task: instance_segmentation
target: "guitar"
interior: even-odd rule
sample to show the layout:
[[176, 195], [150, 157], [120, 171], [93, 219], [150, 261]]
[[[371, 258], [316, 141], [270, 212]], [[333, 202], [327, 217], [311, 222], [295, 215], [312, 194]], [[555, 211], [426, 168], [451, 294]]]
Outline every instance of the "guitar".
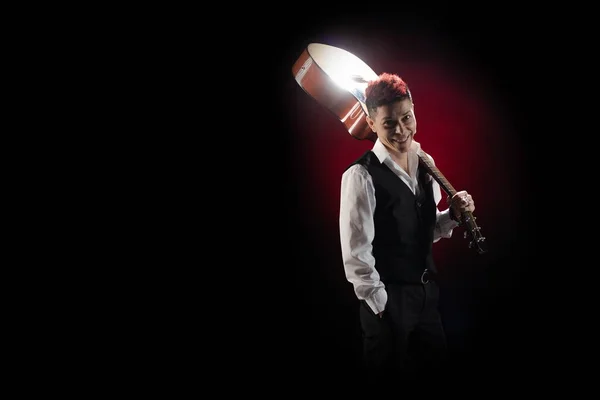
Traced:
[[[292, 74], [296, 81], [304, 91], [335, 115], [349, 132], [353, 138], [360, 140], [368, 139], [375, 143], [377, 137], [366, 122], [367, 108], [364, 102], [364, 92], [369, 80], [375, 79], [379, 76], [367, 64], [350, 52], [336, 47], [319, 43], [311, 43], [303, 51], [292, 67]], [[474, 248], [479, 255], [488, 251], [485, 239], [475, 221], [475, 216], [470, 212], [464, 212], [461, 216], [462, 226], [466, 226], [465, 237], [469, 239], [469, 248]], [[420, 163], [447, 194], [452, 197], [456, 191], [436, 166], [431, 161], [423, 151], [419, 156]]]

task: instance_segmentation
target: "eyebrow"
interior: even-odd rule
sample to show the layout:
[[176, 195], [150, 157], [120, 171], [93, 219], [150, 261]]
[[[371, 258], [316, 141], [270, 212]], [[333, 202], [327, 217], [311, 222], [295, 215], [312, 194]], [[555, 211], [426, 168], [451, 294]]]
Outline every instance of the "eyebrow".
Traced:
[[[403, 114], [399, 115], [402, 117], [407, 115], [410, 114], [411, 110], [409, 110]], [[395, 118], [389, 117], [384, 117], [383, 121], [392, 120]]]

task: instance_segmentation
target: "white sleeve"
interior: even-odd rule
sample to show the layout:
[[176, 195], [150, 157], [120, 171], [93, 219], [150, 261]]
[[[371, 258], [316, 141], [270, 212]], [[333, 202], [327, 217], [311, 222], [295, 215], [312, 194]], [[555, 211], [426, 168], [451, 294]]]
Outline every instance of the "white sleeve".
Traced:
[[379, 274], [375, 268], [375, 260], [372, 253], [372, 243], [374, 236], [375, 191], [371, 177], [366, 168], [360, 165], [354, 165], [342, 174], [339, 223], [342, 257], [346, 276], [349, 282], [353, 285], [355, 293], [360, 300], [365, 300], [376, 314], [384, 310], [387, 302], [387, 295], [384, 284], [380, 280]]

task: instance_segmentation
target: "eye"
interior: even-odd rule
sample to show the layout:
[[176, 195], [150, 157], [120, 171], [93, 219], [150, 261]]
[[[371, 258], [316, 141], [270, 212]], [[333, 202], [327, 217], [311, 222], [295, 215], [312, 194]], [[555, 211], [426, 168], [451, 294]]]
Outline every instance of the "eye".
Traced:
[[411, 115], [409, 114], [403, 117], [403, 121], [407, 121], [411, 119]]

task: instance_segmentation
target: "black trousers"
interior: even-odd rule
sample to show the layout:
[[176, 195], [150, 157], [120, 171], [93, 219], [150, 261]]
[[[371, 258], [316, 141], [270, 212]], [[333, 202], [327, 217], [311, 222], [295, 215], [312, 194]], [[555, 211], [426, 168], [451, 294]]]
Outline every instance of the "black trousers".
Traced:
[[433, 280], [425, 284], [386, 284], [388, 299], [382, 318], [376, 315], [364, 301], [360, 301], [360, 321], [362, 330], [364, 359], [370, 380], [377, 385], [395, 384], [406, 381], [426, 381], [430, 378], [435, 379], [443, 365], [446, 354], [446, 338], [438, 306], [440, 292], [439, 287]]

